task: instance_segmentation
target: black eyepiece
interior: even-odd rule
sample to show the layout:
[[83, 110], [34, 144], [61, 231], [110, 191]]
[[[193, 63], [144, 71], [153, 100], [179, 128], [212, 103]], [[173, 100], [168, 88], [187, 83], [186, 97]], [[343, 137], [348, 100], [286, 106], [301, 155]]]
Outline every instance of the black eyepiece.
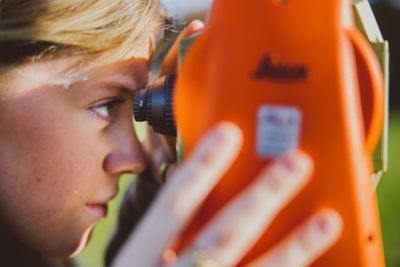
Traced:
[[176, 76], [174, 75], [168, 75], [160, 78], [156, 80], [147, 88], [135, 92], [134, 97], [134, 114], [135, 120], [140, 122], [147, 121], [149, 125], [153, 127], [154, 131], [169, 136], [176, 137], [176, 128], [173, 113], [173, 95]]

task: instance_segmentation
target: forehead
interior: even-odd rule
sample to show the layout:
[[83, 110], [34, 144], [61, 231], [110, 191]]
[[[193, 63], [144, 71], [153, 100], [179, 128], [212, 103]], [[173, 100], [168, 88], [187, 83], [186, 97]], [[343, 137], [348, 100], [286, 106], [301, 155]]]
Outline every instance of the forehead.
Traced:
[[114, 57], [113, 51], [105, 52], [101, 54], [82, 57], [76, 56], [66, 56], [58, 58], [57, 57], [47, 60], [44, 59], [33, 63], [29, 63], [15, 68], [11, 71], [12, 83], [12, 94], [23, 93], [28, 90], [42, 86], [44, 84], [61, 85], [67, 88], [73, 83], [90, 79], [121, 79], [126, 76], [148, 75], [149, 70], [148, 63], [152, 47], [152, 41], [147, 42], [143, 42], [132, 48], [129, 52], [122, 56], [118, 57]]
[[123, 85], [128, 88], [135, 89], [141, 89], [146, 87], [148, 82], [150, 70], [149, 65], [149, 60], [146, 58], [133, 58], [119, 61], [106, 65], [95, 70], [81, 80], [83, 82], [87, 84], [93, 84], [91, 83], [102, 84], [115, 84], [117, 83]]

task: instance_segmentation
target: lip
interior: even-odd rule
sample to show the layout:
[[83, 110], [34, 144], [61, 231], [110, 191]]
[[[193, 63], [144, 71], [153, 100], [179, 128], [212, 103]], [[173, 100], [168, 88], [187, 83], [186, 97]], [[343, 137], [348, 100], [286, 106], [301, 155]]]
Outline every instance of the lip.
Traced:
[[89, 210], [89, 211], [95, 215], [100, 218], [105, 218], [107, 216], [108, 210], [107, 204], [86, 204], [86, 206]]
[[108, 212], [108, 208], [107, 203], [113, 199], [117, 193], [118, 192], [114, 192], [106, 197], [96, 201], [90, 203], [86, 203], [86, 207], [94, 214], [98, 217], [102, 218], [106, 217]]

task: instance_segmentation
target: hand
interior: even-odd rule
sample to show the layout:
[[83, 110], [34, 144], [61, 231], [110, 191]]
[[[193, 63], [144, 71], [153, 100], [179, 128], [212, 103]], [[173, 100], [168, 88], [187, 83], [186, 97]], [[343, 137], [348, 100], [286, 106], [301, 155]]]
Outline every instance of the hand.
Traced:
[[[114, 262], [113, 267], [132, 266], [133, 261], [135, 266], [162, 266], [167, 267], [194, 266], [192, 254], [188, 251], [178, 255], [175, 262], [164, 264], [160, 262], [169, 245], [178, 235], [189, 221], [193, 214], [235, 159], [241, 146], [241, 131], [231, 123], [221, 123], [203, 138], [188, 160], [178, 168], [171, 179], [166, 185], [147, 214], [121, 251]], [[197, 237], [192, 246], [217, 262], [222, 266], [233, 266], [238, 263], [274, 219], [276, 215], [302, 188], [307, 183], [312, 167], [312, 163], [309, 157], [300, 152], [292, 152], [279, 159], [267, 168], [239, 195], [222, 209], [208, 224], [206, 228]], [[325, 210], [316, 214], [297, 228], [271, 250], [249, 265], [253, 266], [305, 266], [310, 264], [336, 242], [339, 236], [342, 226], [342, 220], [334, 210]]]
[[173, 74], [177, 72], [178, 66], [178, 57], [179, 45], [181, 40], [187, 38], [192, 35], [192, 34], [201, 32], [204, 28], [204, 23], [199, 20], [194, 20], [187, 26], [185, 28], [179, 35], [164, 59], [162, 67], [161, 66], [160, 76], [163, 76], [169, 74]]

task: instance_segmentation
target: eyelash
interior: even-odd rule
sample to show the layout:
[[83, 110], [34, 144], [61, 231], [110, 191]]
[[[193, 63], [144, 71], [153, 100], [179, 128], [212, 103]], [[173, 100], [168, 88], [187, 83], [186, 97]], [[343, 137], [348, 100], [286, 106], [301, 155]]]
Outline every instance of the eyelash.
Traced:
[[[89, 108], [90, 111], [94, 113], [94, 115], [101, 119], [106, 121], [109, 122], [112, 120], [112, 110], [113, 108], [126, 102], [126, 100], [127, 99], [115, 97], [117, 98], [112, 98], [100, 101], [101, 102]], [[107, 115], [102, 114], [98, 109], [102, 109], [100, 108], [104, 108], [106, 109]]]

